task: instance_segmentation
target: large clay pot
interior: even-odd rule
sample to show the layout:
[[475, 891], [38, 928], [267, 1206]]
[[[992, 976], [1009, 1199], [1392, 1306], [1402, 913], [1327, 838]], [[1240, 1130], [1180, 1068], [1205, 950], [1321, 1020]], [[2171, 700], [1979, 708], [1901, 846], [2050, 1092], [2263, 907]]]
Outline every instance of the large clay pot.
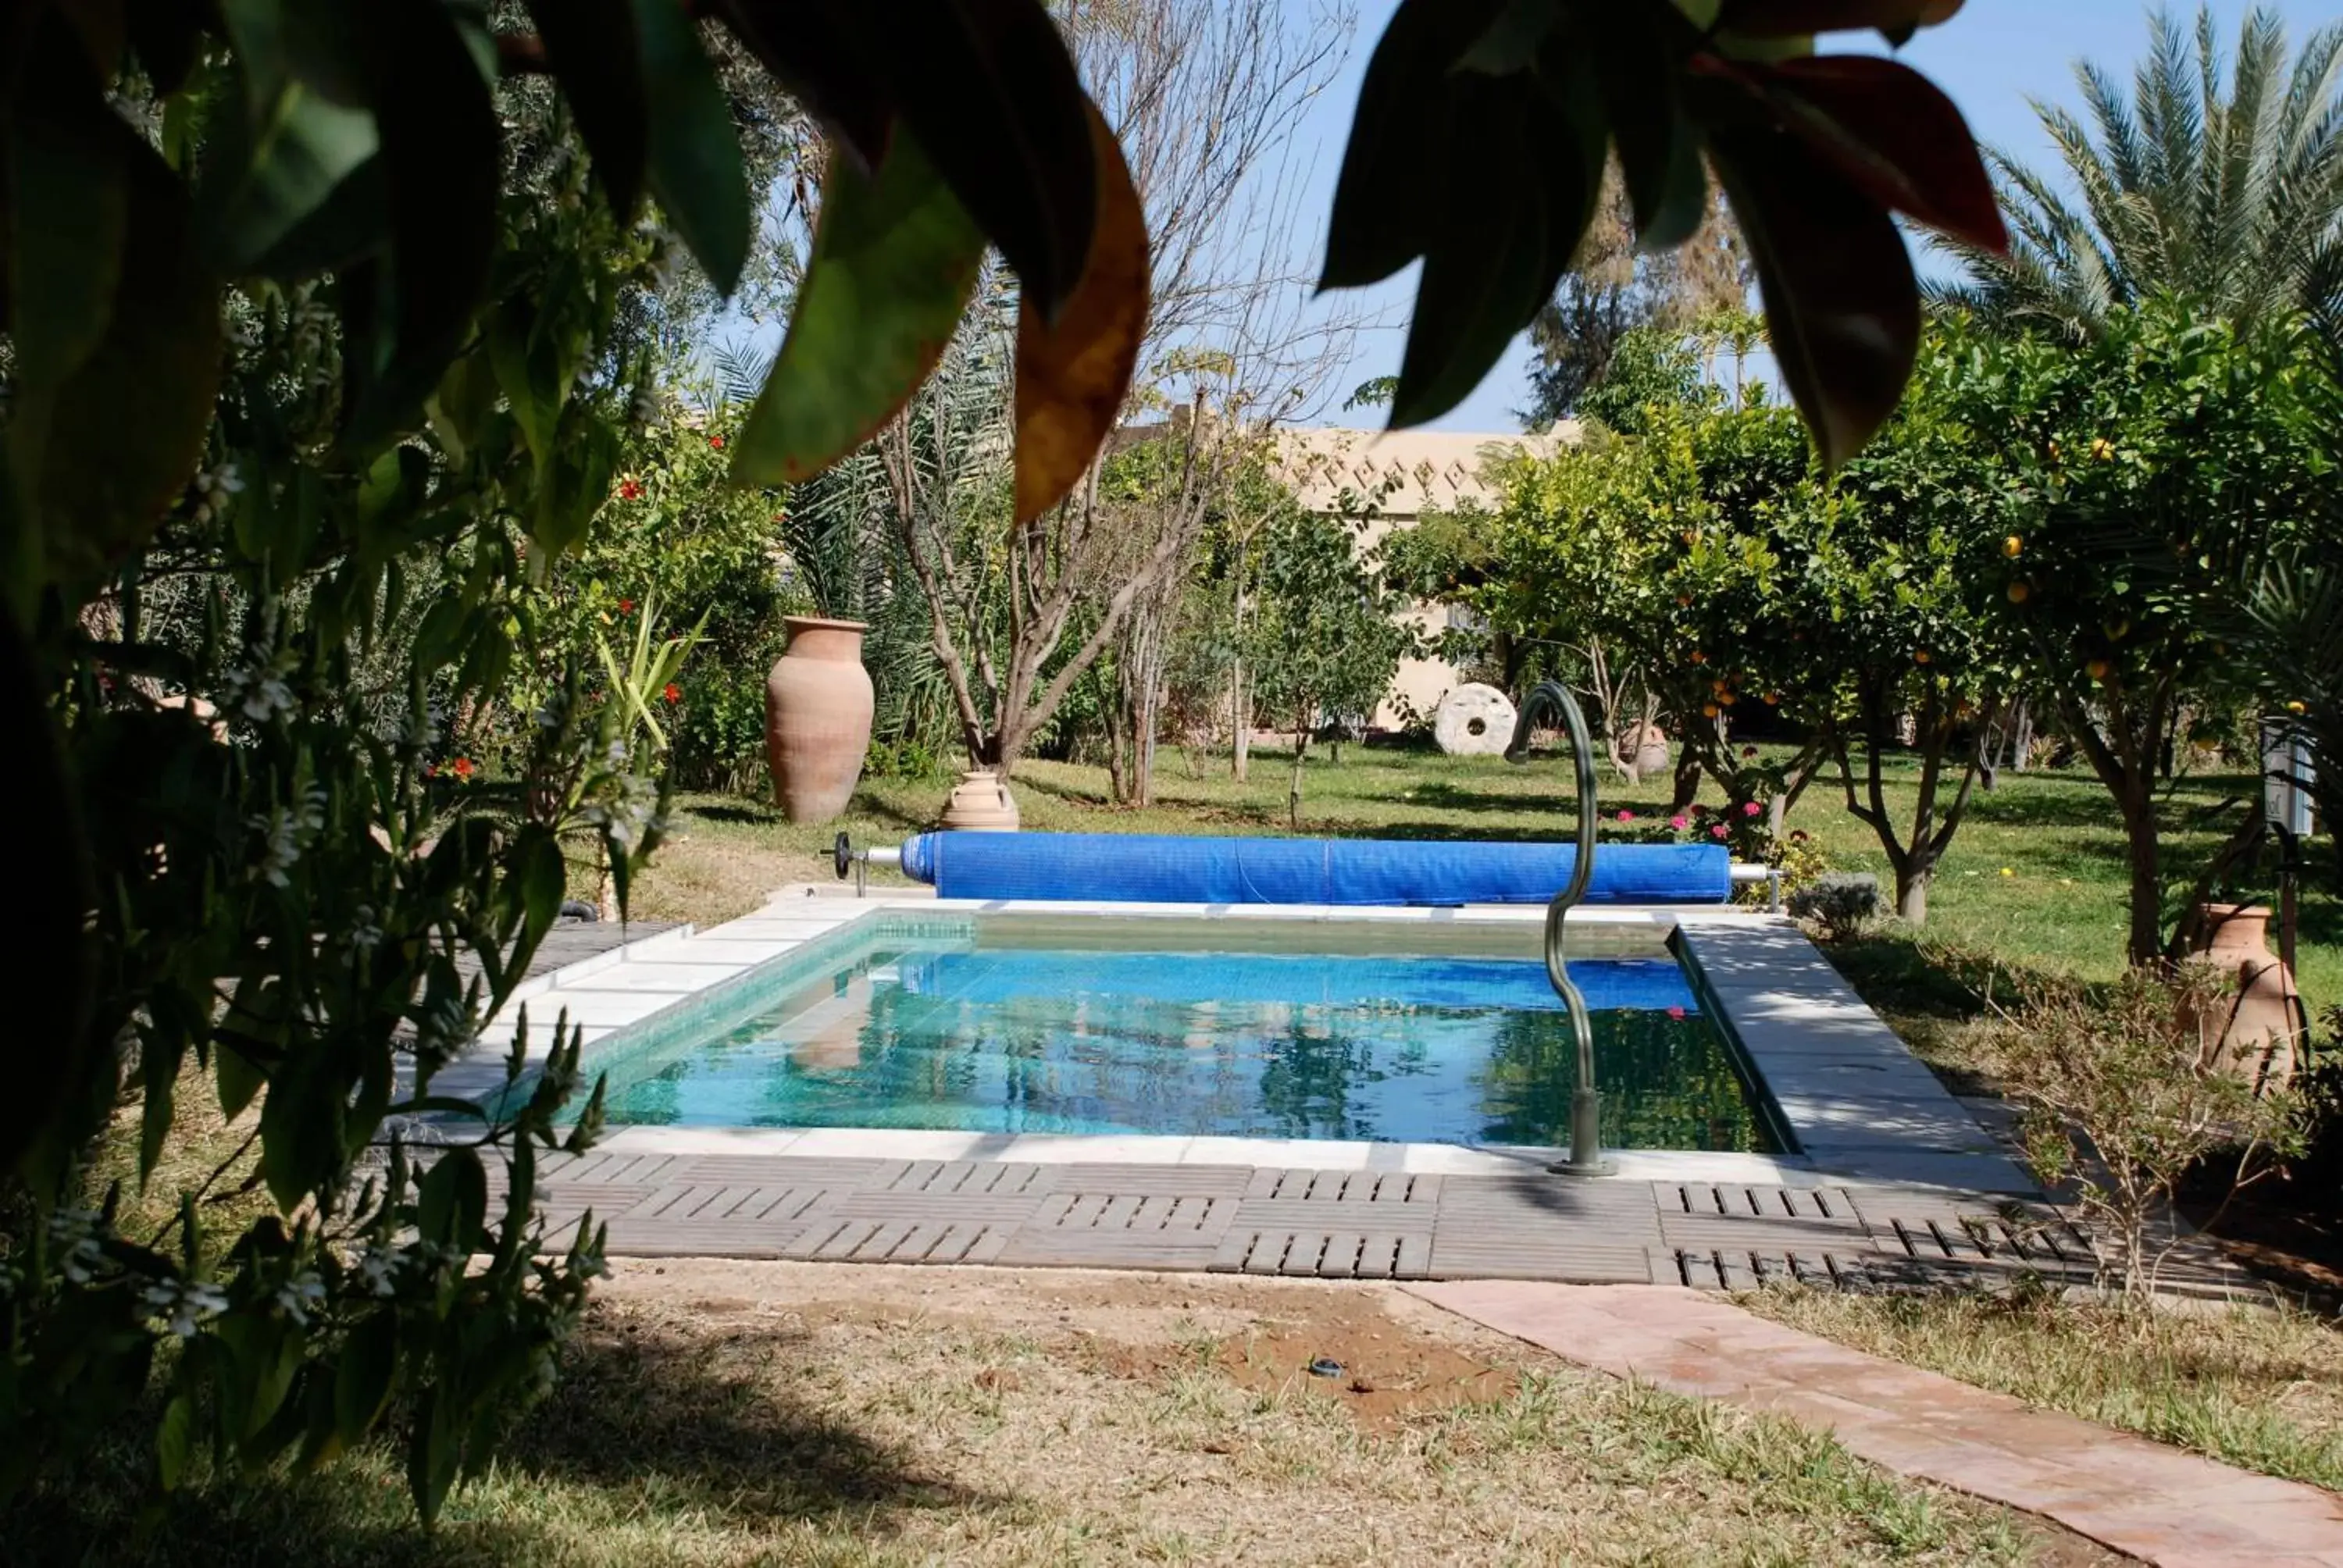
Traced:
[[971, 831], [1017, 831], [1021, 825], [1020, 813], [1012, 795], [1003, 781], [991, 769], [974, 769], [964, 772], [948, 799], [939, 825], [945, 830]]
[[2227, 1007], [2222, 1035], [2223, 1062], [2260, 1087], [2284, 1088], [2295, 1070], [2300, 1023], [2298, 990], [2292, 975], [2267, 946], [2266, 934], [2270, 910], [2261, 905], [2207, 904], [2203, 908], [2204, 955], [2238, 980], [2238, 994]]
[[864, 622], [791, 616], [784, 621], [790, 636], [785, 653], [773, 668], [767, 683], [766, 724], [767, 749], [777, 799], [791, 821], [822, 824], [840, 815], [851, 797], [868, 750], [874, 708], [873, 684], [860, 661]]

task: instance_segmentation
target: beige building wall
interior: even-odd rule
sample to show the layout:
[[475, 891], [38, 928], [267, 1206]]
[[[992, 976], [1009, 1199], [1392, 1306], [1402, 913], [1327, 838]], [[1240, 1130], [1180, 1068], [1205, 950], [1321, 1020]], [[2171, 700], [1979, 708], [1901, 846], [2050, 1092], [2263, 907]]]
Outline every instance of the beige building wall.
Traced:
[[[1581, 438], [1577, 423], [1566, 420], [1538, 435], [1323, 428], [1280, 432], [1278, 464], [1282, 476], [1312, 511], [1357, 515], [1375, 508], [1359, 538], [1358, 548], [1370, 551], [1393, 530], [1413, 525], [1427, 510], [1447, 510], [1471, 499], [1493, 507], [1498, 493], [1487, 476], [1507, 458], [1523, 452], [1542, 457]], [[1370, 721], [1377, 728], [1397, 729], [1411, 712], [1427, 719], [1443, 697], [1463, 678], [1443, 659], [1418, 657], [1403, 661], [1390, 691]], [[1403, 616], [1426, 638], [1436, 635], [1448, 622], [1443, 607], [1419, 603]]]

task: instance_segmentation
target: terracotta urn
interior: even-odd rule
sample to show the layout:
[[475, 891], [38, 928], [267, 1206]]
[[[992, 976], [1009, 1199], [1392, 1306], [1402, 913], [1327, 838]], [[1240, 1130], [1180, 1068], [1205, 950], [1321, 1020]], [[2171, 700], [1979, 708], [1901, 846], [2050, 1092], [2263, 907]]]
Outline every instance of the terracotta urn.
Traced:
[[966, 770], [948, 799], [939, 826], [945, 830], [971, 831], [1017, 831], [1021, 825], [1019, 809], [1006, 784], [990, 769]]
[[2237, 996], [2227, 1004], [2221, 1040], [2223, 1063], [2260, 1087], [2284, 1088], [2295, 1071], [2301, 1017], [2296, 981], [2284, 964], [2267, 946], [2266, 936], [2270, 910], [2258, 905], [2208, 904], [2203, 907], [2204, 955], [2239, 981]]
[[1665, 772], [1671, 765], [1672, 756], [1669, 741], [1664, 732], [1655, 726], [1644, 726], [1637, 738], [1634, 759], [1634, 766], [1638, 778], [1648, 778]]
[[791, 821], [822, 824], [839, 816], [851, 797], [868, 750], [874, 709], [873, 686], [860, 659], [865, 623], [809, 617], [786, 617], [789, 644], [767, 681], [766, 720], [767, 752], [778, 802]]

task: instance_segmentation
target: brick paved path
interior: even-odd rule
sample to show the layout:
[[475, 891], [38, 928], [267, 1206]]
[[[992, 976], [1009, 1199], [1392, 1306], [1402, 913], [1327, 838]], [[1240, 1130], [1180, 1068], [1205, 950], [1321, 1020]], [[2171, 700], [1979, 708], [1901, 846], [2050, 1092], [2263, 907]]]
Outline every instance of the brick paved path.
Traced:
[[1409, 1285], [1413, 1294], [1577, 1362], [1684, 1393], [1722, 1398], [1831, 1430], [1850, 1451], [1882, 1466], [2043, 1515], [2114, 1549], [2172, 1568], [2285, 1568], [2288, 1565], [2343, 1565], [2343, 1500], [2314, 1487], [2262, 1477], [1928, 1372], [1847, 1349], [1683, 1288], [1595, 1288], [1495, 1281]]

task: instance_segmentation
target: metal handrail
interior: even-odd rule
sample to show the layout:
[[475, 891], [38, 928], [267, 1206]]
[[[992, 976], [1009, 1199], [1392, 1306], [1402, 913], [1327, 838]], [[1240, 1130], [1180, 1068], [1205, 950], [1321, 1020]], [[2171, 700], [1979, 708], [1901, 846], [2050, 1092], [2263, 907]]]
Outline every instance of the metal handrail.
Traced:
[[1509, 763], [1525, 762], [1531, 736], [1540, 714], [1548, 708], [1558, 709], [1572, 741], [1578, 807], [1577, 850], [1568, 885], [1549, 902], [1544, 929], [1544, 960], [1549, 979], [1569, 1011], [1575, 1037], [1577, 1070], [1573, 1098], [1570, 1156], [1553, 1169], [1558, 1172], [1584, 1175], [1609, 1175], [1616, 1168], [1601, 1154], [1600, 1095], [1594, 1085], [1594, 1054], [1589, 1013], [1583, 996], [1568, 976], [1565, 946], [1566, 912], [1583, 899], [1590, 881], [1597, 829], [1596, 773], [1591, 737], [1581, 709], [1564, 685], [1548, 679], [1533, 689], [1519, 710], [1515, 730], [1504, 754]]

